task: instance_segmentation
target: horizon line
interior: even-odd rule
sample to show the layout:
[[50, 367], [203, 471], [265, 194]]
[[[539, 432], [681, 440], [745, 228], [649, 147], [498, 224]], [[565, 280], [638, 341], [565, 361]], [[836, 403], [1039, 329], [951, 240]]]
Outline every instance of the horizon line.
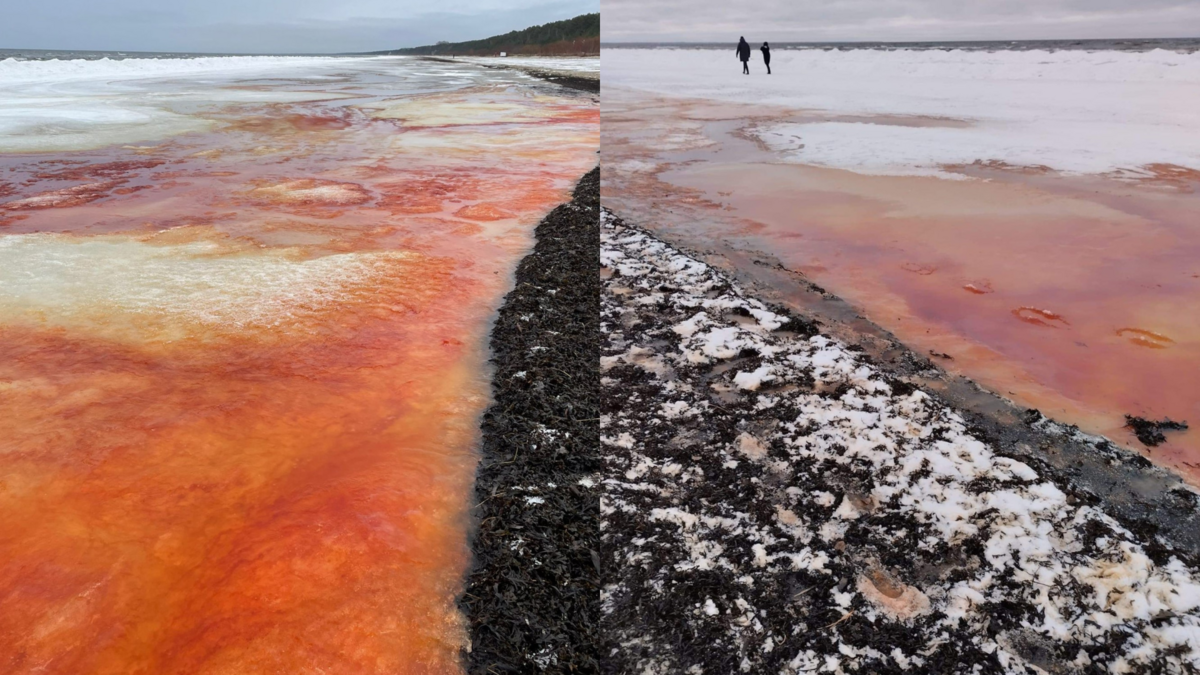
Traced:
[[[897, 40], [893, 39], [809, 40], [774, 40], [782, 44], [811, 44], [815, 45], [856, 44], [935, 44], [951, 42], [964, 43], [1009, 42], [1090, 42], [1189, 40], [1200, 40], [1200, 36], [1167, 36], [1163, 37], [1117, 37], [1095, 38], [994, 38]], [[728, 40], [612, 40], [606, 41], [602, 39], [601, 46], [610, 45], [641, 44], [707, 44], [722, 43]]]

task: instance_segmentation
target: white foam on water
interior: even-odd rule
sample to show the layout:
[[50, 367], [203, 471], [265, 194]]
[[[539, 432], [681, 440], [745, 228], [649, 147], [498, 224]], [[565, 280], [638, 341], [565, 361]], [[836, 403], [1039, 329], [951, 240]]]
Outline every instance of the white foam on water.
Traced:
[[[665, 95], [778, 106], [837, 115], [933, 117], [933, 124], [897, 126], [894, 119], [875, 124], [827, 122], [805, 125], [764, 125], [759, 135], [791, 161], [838, 167], [866, 173], [945, 175], [941, 164], [996, 160], [1018, 165], [1041, 164], [1063, 172], [1102, 173], [1164, 162], [1200, 170], [1200, 55], [1157, 50], [1143, 53], [1066, 51], [978, 52], [970, 51], [782, 50], [774, 52], [770, 77], [759, 59], [751, 62], [751, 76], [742, 75], [731, 45], [729, 50], [671, 49], [610, 49], [603, 53], [604, 82]], [[938, 124], [935, 119], [953, 120], [959, 125]]]
[[151, 337], [184, 337], [202, 332], [242, 333], [255, 328], [276, 328], [312, 317], [316, 312], [369, 296], [372, 282], [394, 273], [415, 254], [396, 251], [340, 254], [306, 259], [295, 249], [261, 249], [205, 238], [162, 244], [155, 238], [109, 235], [80, 238], [67, 235], [39, 233], [0, 237], [0, 321], [77, 329], [114, 339], [145, 339]]

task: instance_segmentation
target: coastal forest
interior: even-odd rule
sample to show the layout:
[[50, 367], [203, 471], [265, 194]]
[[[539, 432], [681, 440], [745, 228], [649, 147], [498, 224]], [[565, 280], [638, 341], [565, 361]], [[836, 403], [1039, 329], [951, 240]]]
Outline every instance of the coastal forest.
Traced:
[[490, 56], [503, 52], [512, 55], [598, 55], [600, 46], [600, 13], [591, 13], [561, 21], [553, 22], [478, 40], [454, 43], [442, 42], [432, 45], [392, 50], [380, 53], [392, 55]]

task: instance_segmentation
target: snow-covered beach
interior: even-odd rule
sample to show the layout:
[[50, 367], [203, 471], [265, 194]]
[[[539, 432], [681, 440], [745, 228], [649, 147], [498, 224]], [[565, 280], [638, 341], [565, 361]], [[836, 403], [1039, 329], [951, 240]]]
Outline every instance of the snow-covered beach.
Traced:
[[1135, 172], [1156, 162], [1200, 170], [1200, 53], [1151, 52], [903, 50], [776, 50], [769, 78], [756, 53], [750, 77], [741, 75], [731, 49], [723, 51], [707, 49], [611, 49], [603, 52], [605, 83], [668, 95], [773, 106], [816, 112], [841, 119], [765, 125], [754, 132], [789, 161], [888, 175], [948, 174], [940, 167], [989, 160], [1077, 173]]
[[511, 56], [507, 57], [459, 57], [455, 59], [484, 65], [523, 69], [529, 69], [553, 72], [571, 73], [583, 76], [599, 77], [601, 64], [600, 57], [558, 57]]
[[[600, 57], [510, 56], [512, 57], [449, 57], [451, 61], [469, 63], [495, 69], [504, 69], [521, 73], [529, 77], [548, 81], [580, 90], [599, 93], [600, 85]], [[446, 59], [447, 57], [429, 57], [437, 59]]]
[[[996, 673], [1187, 673], [1200, 667], [1200, 564], [1192, 544], [1180, 546], [1121, 504], [1116, 490], [1102, 495], [1073, 469], [1056, 468], [1023, 443], [1013, 444], [863, 352], [863, 347], [832, 338], [824, 327], [761, 302], [720, 268], [730, 261], [712, 254], [710, 264], [604, 212], [601, 231], [602, 297], [602, 503], [605, 582], [602, 613], [613, 643], [608, 665], [614, 673], [818, 673], [883, 672]], [[1140, 459], [1036, 416], [1026, 419], [1027, 438], [1044, 449], [1078, 441], [1091, 449], [1058, 449], [1054, 454], [1102, 455], [1115, 466]], [[1178, 482], [1169, 490], [1177, 519], [1196, 522], [1198, 495]], [[1145, 487], [1165, 476], [1161, 469], [1137, 470], [1128, 479]]]
[[739, 273], [764, 278], [775, 269], [748, 262], [762, 258], [819, 284], [914, 350], [1003, 397], [1145, 453], [1153, 460], [1200, 481], [1200, 436], [1194, 430], [1169, 433], [1161, 446], [1145, 447], [1125, 425], [1125, 415], [1188, 421], [1200, 419], [1200, 387], [1193, 375], [1200, 362], [1200, 233], [1193, 216], [1200, 204], [1200, 54], [1166, 51], [775, 50], [770, 77], [755, 52], [749, 77], [741, 74], [731, 44], [728, 49], [605, 49], [604, 54], [604, 203], [676, 243], [740, 253]]

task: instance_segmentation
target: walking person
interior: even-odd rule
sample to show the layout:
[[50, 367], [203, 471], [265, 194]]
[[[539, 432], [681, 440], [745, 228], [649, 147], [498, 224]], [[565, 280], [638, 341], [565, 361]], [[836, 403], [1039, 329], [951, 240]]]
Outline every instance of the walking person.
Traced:
[[748, 63], [751, 54], [751, 50], [743, 35], [740, 40], [736, 50], [737, 54], [743, 65], [743, 73], [748, 75], [749, 73]]
[[770, 64], [771, 58], [769, 46], [765, 41], [760, 49], [763, 55], [765, 65], [766, 65], [769, 74], [771, 74]]

